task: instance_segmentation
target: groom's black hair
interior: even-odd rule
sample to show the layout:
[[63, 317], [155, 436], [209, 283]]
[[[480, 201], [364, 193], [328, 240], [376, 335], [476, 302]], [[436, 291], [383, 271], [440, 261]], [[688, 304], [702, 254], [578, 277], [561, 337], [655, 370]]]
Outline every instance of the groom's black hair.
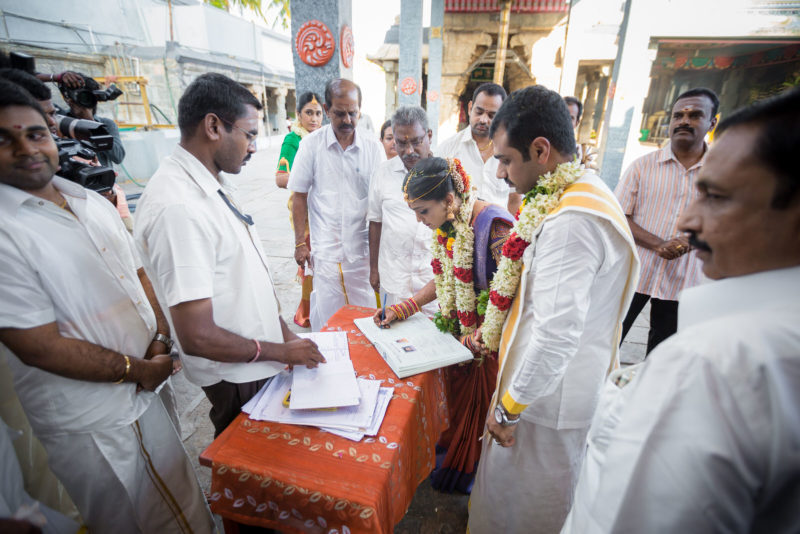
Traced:
[[504, 102], [493, 119], [490, 130], [490, 137], [494, 137], [498, 128], [503, 127], [506, 131], [510, 145], [521, 153], [524, 161], [530, 160], [529, 147], [536, 137], [545, 137], [554, 149], [564, 156], [573, 155], [576, 150], [574, 132], [567, 105], [559, 94], [539, 84], [512, 92]]

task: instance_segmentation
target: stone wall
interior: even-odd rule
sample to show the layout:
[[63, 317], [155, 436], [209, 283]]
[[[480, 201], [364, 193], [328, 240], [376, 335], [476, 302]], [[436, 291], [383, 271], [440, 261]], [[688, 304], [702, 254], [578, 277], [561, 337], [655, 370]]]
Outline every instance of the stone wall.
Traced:
[[[499, 29], [499, 13], [477, 13], [473, 14], [453, 13], [445, 13], [444, 21], [443, 54], [439, 139], [445, 139], [456, 132], [459, 118], [459, 100], [469, 81], [470, 74], [469, 67], [491, 47], [496, 47], [497, 37]], [[511, 14], [509, 36], [509, 46], [520, 58], [528, 70], [532, 70], [532, 54], [534, 45], [540, 40], [550, 34], [553, 27], [566, 17], [562, 13], [522, 14]], [[505, 86], [512, 91], [535, 83], [535, 78], [531, 78], [525, 70], [512, 62], [506, 62]]]

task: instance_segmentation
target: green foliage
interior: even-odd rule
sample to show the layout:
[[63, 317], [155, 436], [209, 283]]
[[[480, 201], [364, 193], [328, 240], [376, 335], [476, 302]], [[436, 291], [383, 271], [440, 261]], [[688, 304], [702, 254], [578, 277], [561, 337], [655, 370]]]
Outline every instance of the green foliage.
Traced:
[[284, 29], [288, 29], [290, 18], [290, 0], [266, 0], [266, 2], [259, 0], [204, 0], [205, 3], [217, 8], [229, 11], [232, 6], [239, 6], [243, 8], [254, 12], [270, 25], [270, 21], [266, 17], [264, 10], [269, 11], [270, 8], [275, 8], [279, 10], [271, 25], [273, 28], [280, 22]]
[[445, 223], [438, 228], [449, 237], [447, 238], [456, 238], [456, 231], [451, 221], [445, 221]]
[[482, 290], [477, 299], [476, 309], [478, 316], [484, 316], [489, 302], [489, 289], [484, 289], [486, 290]]
[[442, 315], [441, 310], [434, 315], [433, 321], [439, 330], [445, 333], [450, 333], [456, 336], [458, 336], [460, 332], [459, 324], [457, 318], [447, 318]]

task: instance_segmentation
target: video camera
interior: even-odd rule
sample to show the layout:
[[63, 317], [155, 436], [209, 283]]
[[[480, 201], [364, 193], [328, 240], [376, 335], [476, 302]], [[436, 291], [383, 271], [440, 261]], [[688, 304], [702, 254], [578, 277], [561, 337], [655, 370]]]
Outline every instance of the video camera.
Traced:
[[113, 145], [113, 138], [109, 133], [105, 125], [99, 122], [73, 118], [58, 113], [55, 117], [58, 132], [65, 137], [55, 139], [58, 152], [60, 169], [57, 175], [79, 184], [86, 188], [102, 193], [111, 190], [115, 182], [115, 172], [110, 167], [91, 165], [88, 161], [94, 160], [97, 152], [110, 150]]
[[68, 88], [61, 88], [61, 92], [64, 97], [68, 98], [84, 108], [94, 108], [98, 102], [104, 102], [114, 100], [124, 93], [115, 85], [111, 84], [105, 89], [90, 90], [84, 87], [72, 89]]
[[[99, 122], [73, 118], [63, 114], [63, 110], [59, 109], [60, 113], [55, 115], [58, 133], [64, 138], [54, 137], [58, 151], [60, 170], [55, 174], [99, 193], [110, 191], [115, 182], [115, 172], [110, 167], [91, 165], [89, 162], [95, 159], [97, 152], [110, 150], [113, 146], [113, 138], [109, 133], [105, 125]], [[93, 108], [97, 101], [115, 100], [123, 92], [113, 85], [104, 90], [91, 90], [84, 88], [73, 89], [61, 88], [62, 93], [84, 107]], [[10, 56], [12, 67], [35, 75], [35, 58], [27, 54], [11, 51]]]

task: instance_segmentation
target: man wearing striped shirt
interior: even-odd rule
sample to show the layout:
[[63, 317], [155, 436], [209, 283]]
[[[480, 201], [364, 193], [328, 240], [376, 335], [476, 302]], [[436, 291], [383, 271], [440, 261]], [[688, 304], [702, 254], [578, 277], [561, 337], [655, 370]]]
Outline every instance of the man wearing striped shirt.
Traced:
[[646, 303], [651, 300], [650, 327], [647, 346], [648, 354], [662, 341], [677, 331], [678, 294], [684, 289], [697, 285], [702, 281], [701, 264], [695, 255], [687, 255], [690, 249], [687, 237], [679, 232], [677, 225], [678, 219], [697, 194], [693, 185], [705, 159], [707, 147], [703, 137], [715, 127], [719, 100], [714, 92], [705, 88], [694, 88], [683, 93], [674, 101], [670, 125], [670, 142], [663, 148], [633, 161], [614, 191], [626, 215], [636, 243], [641, 262], [641, 272], [637, 290], [623, 324], [622, 340]]

